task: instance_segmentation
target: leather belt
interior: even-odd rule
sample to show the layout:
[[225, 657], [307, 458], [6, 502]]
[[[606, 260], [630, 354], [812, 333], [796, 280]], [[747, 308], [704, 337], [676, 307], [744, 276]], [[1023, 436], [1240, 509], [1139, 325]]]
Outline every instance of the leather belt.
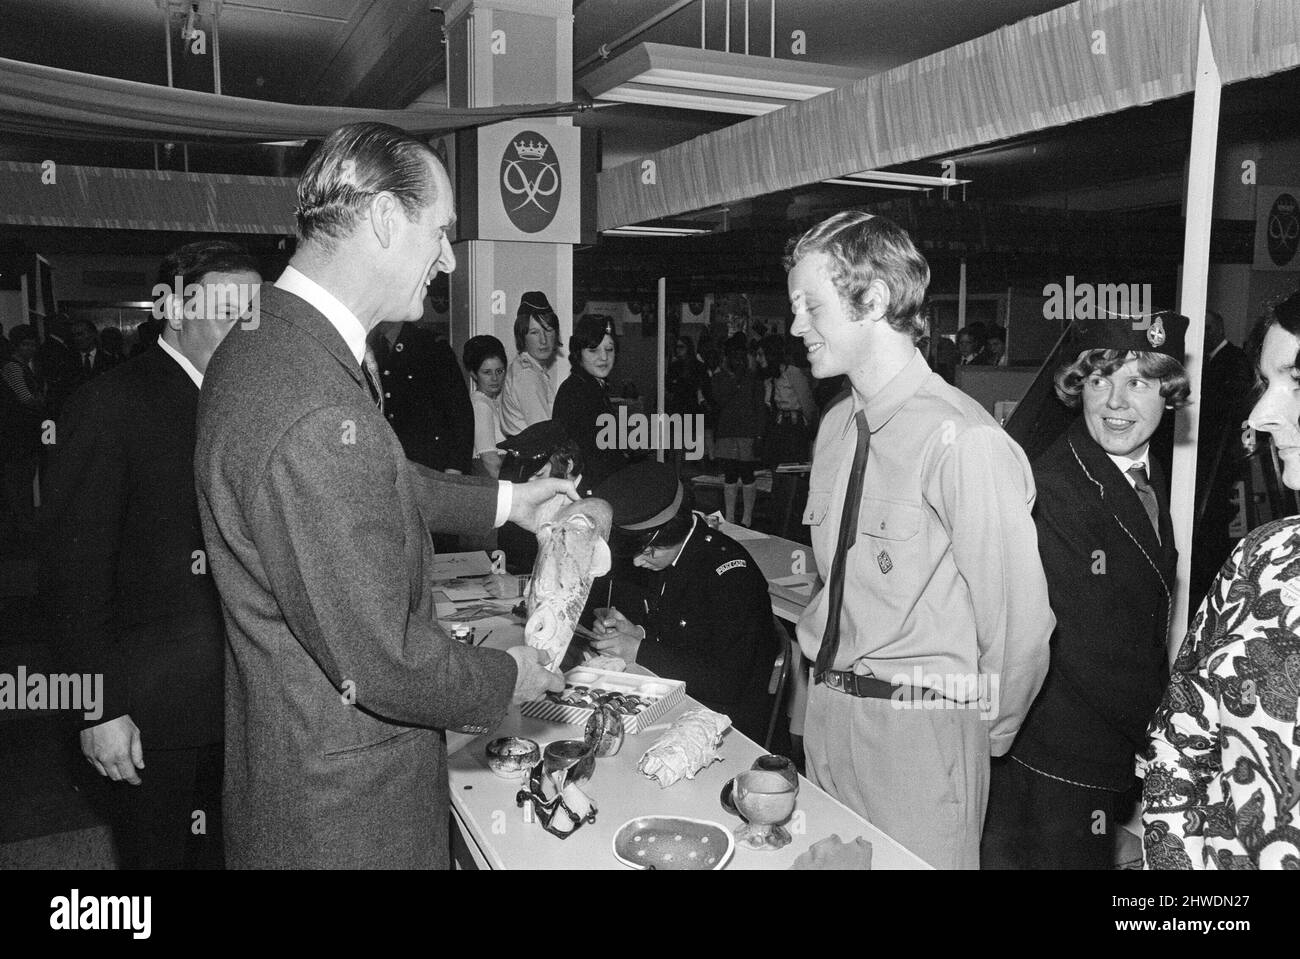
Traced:
[[907, 698], [912, 699], [910, 687], [901, 687], [873, 676], [867, 676], [848, 671], [827, 670], [819, 681], [831, 689], [860, 698], [892, 699], [898, 697], [898, 690], [904, 688], [908, 690]]
[[905, 684], [888, 682], [873, 676], [867, 676], [848, 671], [829, 670], [818, 681], [833, 690], [860, 698], [890, 699], [903, 703], [920, 703], [943, 699], [959, 707], [970, 705], [949, 699], [936, 690], [924, 687], [920, 688]]

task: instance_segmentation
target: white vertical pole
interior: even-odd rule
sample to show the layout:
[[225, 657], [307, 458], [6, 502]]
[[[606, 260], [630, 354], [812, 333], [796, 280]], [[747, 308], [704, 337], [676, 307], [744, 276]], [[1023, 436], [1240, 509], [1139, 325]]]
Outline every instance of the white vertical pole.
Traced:
[[656, 337], [657, 349], [657, 395], [659, 415], [656, 426], [657, 447], [656, 457], [659, 462], [664, 462], [665, 431], [667, 422], [666, 397], [666, 277], [660, 277], [658, 281], [657, 296], [657, 333]]
[[[1184, 248], [1179, 310], [1191, 320], [1186, 339], [1186, 367], [1193, 401], [1200, 399], [1210, 238], [1213, 210], [1213, 194], [1222, 82], [1212, 51], [1206, 16], [1202, 8], [1200, 20], [1191, 141], [1186, 195]], [[1168, 647], [1171, 663], [1187, 629], [1195, 492], [1199, 405], [1195, 402], [1176, 414], [1170, 504], [1172, 526], [1179, 553]]]
[[731, 8], [731, 0], [726, 0], [725, 7], [724, 51], [730, 52], [730, 38], [731, 18], [730, 14]]
[[700, 49], [706, 49], [706, 18], [707, 0], [700, 0]]
[[769, 40], [770, 48], [769, 56], [775, 59], [775, 4], [776, 0], [770, 0], [769, 4], [770, 20], [770, 36]]
[[959, 280], [957, 326], [958, 331], [966, 325], [967, 281], [967, 263], [966, 258], [962, 256], [959, 267]]
[[168, 87], [174, 86], [174, 82], [172, 58], [172, 46], [170, 34], [170, 8], [163, 8], [163, 13], [165, 40], [165, 46], [167, 62], [167, 83]]
[[220, 58], [219, 37], [219, 23], [220, 5], [216, 4], [213, 9], [212, 20], [213, 52], [213, 67], [214, 93], [220, 95], [222, 91]]
[[750, 9], [749, 11], [750, 0], [744, 0], [744, 27], [745, 31], [744, 46], [744, 52], [747, 56], [750, 51], [749, 47], [750, 21]]

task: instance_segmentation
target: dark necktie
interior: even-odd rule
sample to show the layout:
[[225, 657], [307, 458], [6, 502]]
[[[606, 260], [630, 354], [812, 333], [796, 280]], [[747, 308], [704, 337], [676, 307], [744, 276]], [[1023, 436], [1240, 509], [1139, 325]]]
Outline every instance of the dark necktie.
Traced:
[[858, 411], [855, 416], [857, 431], [857, 442], [843, 506], [835, 554], [830, 575], [826, 623], [814, 670], [814, 681], [820, 681], [833, 664], [839, 644], [840, 623], [847, 555], [857, 537], [857, 523], [861, 502], [864, 478], [870, 443], [870, 431], [864, 412]]
[[373, 350], [367, 345], [362, 367], [363, 375], [373, 400], [378, 408], [383, 412], [383, 403], [379, 388], [380, 378], [378, 365]]
[[1142, 464], [1135, 464], [1129, 468], [1127, 472], [1134, 482], [1134, 487], [1150, 520], [1158, 541], [1160, 540], [1159, 529], [1159, 508], [1155, 492], [1148, 480], [1146, 469]]

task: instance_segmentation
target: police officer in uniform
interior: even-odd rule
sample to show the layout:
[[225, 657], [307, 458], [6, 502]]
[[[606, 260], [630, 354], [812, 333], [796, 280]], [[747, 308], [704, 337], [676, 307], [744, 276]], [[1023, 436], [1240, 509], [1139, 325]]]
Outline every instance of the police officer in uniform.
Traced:
[[429, 330], [412, 323], [382, 323], [372, 341], [379, 372], [384, 414], [401, 442], [408, 459], [435, 470], [469, 474], [473, 452], [473, 413], [466, 384], [453, 351]]
[[1109, 869], [1115, 866], [1118, 831], [1128, 816], [1136, 790], [1135, 760], [1168, 681], [1166, 648], [1177, 557], [1162, 465], [1151, 449], [1165, 412], [1188, 403], [1188, 381], [1183, 365], [1186, 317], [1157, 313], [1143, 325], [1128, 317], [1081, 321], [1077, 360], [1063, 364], [1055, 376], [1057, 397], [1081, 412], [1058, 441], [1031, 464], [1038, 493], [1034, 514], [1039, 549], [1055, 619], [1049, 672], [1006, 757], [994, 762], [981, 856], [983, 868]]
[[779, 646], [765, 577], [744, 547], [708, 525], [703, 516], [685, 505], [683, 489], [672, 466], [647, 460], [618, 471], [597, 487], [596, 496], [611, 503], [615, 529], [610, 541], [624, 562], [615, 568], [612, 587], [598, 582], [591, 591], [593, 650], [639, 664], [665, 678], [685, 681], [687, 693], [710, 709], [727, 714], [739, 731], [760, 742], [764, 739], [771, 705], [767, 690]]

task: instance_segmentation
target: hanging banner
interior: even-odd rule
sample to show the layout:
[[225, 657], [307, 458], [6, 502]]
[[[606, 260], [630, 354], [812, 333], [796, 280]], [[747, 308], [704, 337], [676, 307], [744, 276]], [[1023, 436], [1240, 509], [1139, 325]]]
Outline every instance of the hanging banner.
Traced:
[[1256, 237], [1253, 267], [1258, 270], [1281, 271], [1300, 270], [1297, 254], [1300, 249], [1300, 186], [1276, 186], [1258, 185], [1256, 191]]

